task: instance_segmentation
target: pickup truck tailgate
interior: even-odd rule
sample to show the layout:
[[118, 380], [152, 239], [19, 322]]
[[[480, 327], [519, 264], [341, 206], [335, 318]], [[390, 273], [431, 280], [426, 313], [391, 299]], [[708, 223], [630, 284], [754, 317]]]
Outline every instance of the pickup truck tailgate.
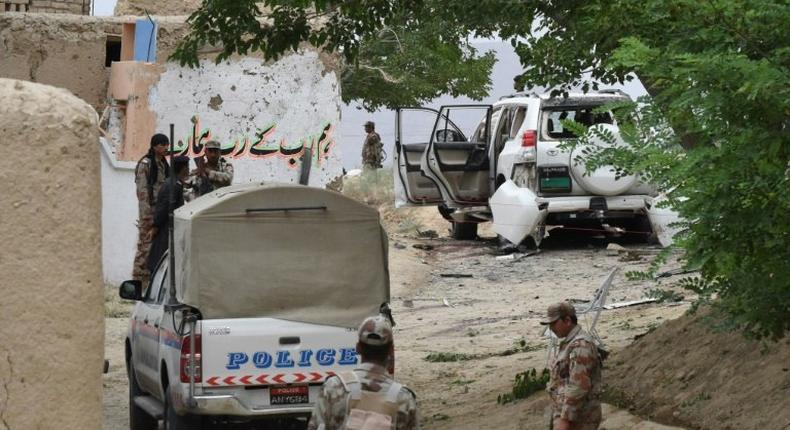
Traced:
[[218, 387], [253, 387], [320, 384], [329, 376], [339, 371], [353, 369], [359, 360], [355, 351], [356, 330], [337, 327], [295, 322], [271, 318], [237, 318], [227, 319], [204, 320], [199, 323], [202, 342], [202, 383], [203, 388]]

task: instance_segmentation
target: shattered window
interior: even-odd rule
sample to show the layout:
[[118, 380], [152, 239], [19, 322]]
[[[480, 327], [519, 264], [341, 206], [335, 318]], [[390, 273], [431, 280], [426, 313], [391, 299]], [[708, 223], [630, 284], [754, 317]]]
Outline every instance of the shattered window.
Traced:
[[589, 127], [593, 125], [602, 123], [613, 124], [612, 115], [608, 112], [594, 113], [595, 107], [584, 107], [582, 108], [569, 108], [552, 110], [548, 110], [543, 113], [542, 130], [542, 138], [548, 140], [556, 140], [576, 138], [575, 134], [563, 126], [562, 122], [568, 120], [577, 122]]

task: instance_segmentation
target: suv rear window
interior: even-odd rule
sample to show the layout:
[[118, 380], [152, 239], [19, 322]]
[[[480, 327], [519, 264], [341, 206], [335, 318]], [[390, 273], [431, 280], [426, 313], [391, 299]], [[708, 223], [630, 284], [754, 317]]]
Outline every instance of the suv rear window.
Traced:
[[562, 125], [562, 120], [571, 120], [589, 126], [602, 123], [613, 124], [612, 115], [608, 112], [596, 113], [592, 112], [596, 107], [586, 106], [584, 107], [566, 107], [557, 109], [545, 110], [542, 115], [541, 126], [541, 136], [543, 140], [559, 140], [576, 138], [576, 135]]

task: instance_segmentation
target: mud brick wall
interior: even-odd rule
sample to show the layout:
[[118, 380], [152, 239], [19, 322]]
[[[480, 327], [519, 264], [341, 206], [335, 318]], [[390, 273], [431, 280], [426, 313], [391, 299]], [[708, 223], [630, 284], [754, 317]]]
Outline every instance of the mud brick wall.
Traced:
[[16, 430], [37, 429], [101, 430], [102, 408], [102, 376], [104, 332], [103, 292], [100, 245], [101, 233], [100, 152], [97, 147], [98, 132], [96, 112], [86, 103], [65, 90], [35, 83], [0, 78], [0, 145], [25, 149], [9, 151], [0, 160], [0, 180], [8, 185], [0, 195], [0, 229], [3, 239], [0, 243], [0, 271], [2, 278], [0, 301], [0, 429]]

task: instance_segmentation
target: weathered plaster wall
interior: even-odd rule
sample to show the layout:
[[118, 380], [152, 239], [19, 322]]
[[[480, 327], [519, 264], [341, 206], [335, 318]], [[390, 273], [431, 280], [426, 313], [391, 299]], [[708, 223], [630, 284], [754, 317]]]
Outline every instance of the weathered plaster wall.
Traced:
[[[187, 142], [193, 140], [199, 145], [210, 137], [199, 138], [207, 133], [222, 143], [226, 158], [231, 159], [236, 169], [235, 182], [274, 180], [282, 182], [298, 182], [302, 149], [312, 147], [311, 185], [322, 186], [342, 173], [339, 151], [336, 145], [341, 102], [338, 82], [335, 73], [326, 73], [317, 53], [313, 51], [305, 51], [299, 54], [289, 55], [274, 63], [265, 63], [258, 59], [246, 58], [217, 64], [204, 60], [198, 69], [185, 68], [169, 63], [156, 86], [150, 91], [149, 103], [157, 118], [156, 130], [164, 132], [170, 123], [175, 123], [176, 139], [181, 141], [181, 148], [187, 149]], [[195, 155], [194, 144], [188, 153]]]
[[104, 68], [106, 35], [103, 28], [90, 18], [78, 16], [62, 16], [27, 14], [0, 14], [0, 53], [3, 59], [0, 63], [0, 77], [32, 81], [68, 89], [76, 95], [96, 107], [103, 104], [106, 97], [106, 87], [109, 73]]
[[10, 185], [0, 195], [0, 229], [3, 239], [0, 243], [0, 271], [3, 275], [0, 299], [0, 429], [101, 429], [103, 335], [103, 295], [100, 254], [101, 210], [97, 115], [91, 107], [65, 90], [27, 82], [0, 79], [0, 146], [7, 147], [17, 142], [25, 142], [26, 151], [8, 151], [0, 160], [0, 180]]

